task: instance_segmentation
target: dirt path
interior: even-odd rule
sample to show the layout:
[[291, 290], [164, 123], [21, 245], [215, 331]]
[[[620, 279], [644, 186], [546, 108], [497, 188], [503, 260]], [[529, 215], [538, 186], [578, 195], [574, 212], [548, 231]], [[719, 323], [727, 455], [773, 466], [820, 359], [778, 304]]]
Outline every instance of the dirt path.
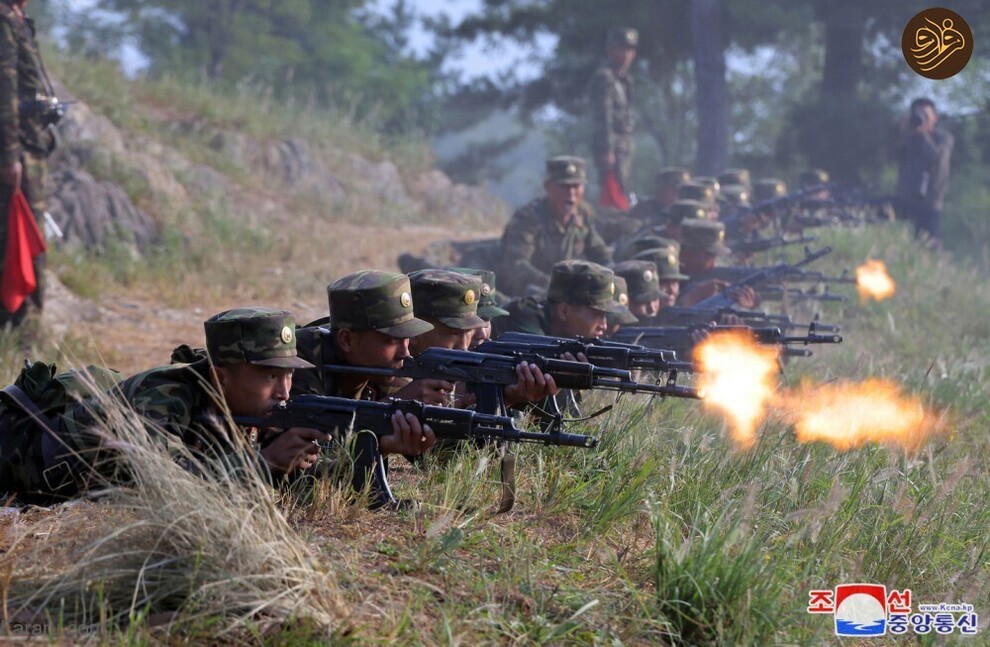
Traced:
[[[196, 303], [191, 307], [179, 309], [163, 306], [152, 297], [138, 290], [126, 295], [92, 301], [77, 297], [51, 276], [44, 321], [47, 328], [64, 341], [63, 345], [71, 358], [76, 347], [92, 349], [85, 355], [102, 358], [109, 366], [128, 374], [167, 362], [172, 349], [181, 344], [203, 345], [202, 321], [208, 316], [228, 308], [247, 305], [243, 302], [217, 303]], [[407, 225], [396, 228], [371, 227], [346, 223], [334, 224], [335, 242], [320, 263], [327, 268], [327, 281], [364, 267], [397, 270], [396, 258], [403, 250], [418, 254], [434, 241], [453, 238], [483, 238], [487, 235], [470, 232], [459, 235], [448, 227], [429, 225]], [[327, 315], [324, 293], [316, 293], [291, 303], [271, 305], [291, 308], [301, 323]]]

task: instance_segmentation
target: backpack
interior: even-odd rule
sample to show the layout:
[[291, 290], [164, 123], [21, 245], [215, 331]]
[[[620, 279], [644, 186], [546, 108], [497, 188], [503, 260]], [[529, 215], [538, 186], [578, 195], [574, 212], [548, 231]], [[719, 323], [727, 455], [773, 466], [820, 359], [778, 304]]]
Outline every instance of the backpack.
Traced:
[[107, 390], [124, 378], [118, 371], [90, 365], [82, 369], [58, 373], [55, 364], [25, 361], [25, 366], [13, 384], [0, 390], [0, 496], [13, 494], [22, 503], [49, 504], [65, 497], [54, 495], [64, 484], [63, 473], [55, 480], [46, 465], [44, 446], [52, 447], [53, 443], [44, 441], [57, 439], [61, 414], [85, 398]]

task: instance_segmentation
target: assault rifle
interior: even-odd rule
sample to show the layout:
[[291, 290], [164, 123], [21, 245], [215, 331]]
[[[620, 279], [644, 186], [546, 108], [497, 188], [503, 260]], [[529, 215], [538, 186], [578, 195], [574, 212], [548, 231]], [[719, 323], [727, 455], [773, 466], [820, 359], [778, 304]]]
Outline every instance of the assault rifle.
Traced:
[[848, 301], [848, 297], [844, 295], [832, 294], [826, 289], [821, 292], [816, 292], [794, 288], [788, 288], [778, 285], [770, 285], [758, 288], [757, 293], [761, 300], [768, 301], [782, 301], [786, 300], [792, 303], [798, 303], [806, 301], [825, 302], [844, 302]]
[[546, 336], [517, 332], [507, 332], [497, 339], [484, 342], [478, 348], [479, 352], [512, 355], [538, 354], [544, 356], [558, 358], [567, 353], [576, 356], [582, 352], [593, 365], [630, 371], [643, 370], [659, 373], [667, 373], [673, 371], [692, 372], [693, 366], [690, 362], [678, 361], [675, 352], [660, 346], [646, 347], [616, 340], [605, 340], [594, 338], [567, 338]]
[[[795, 270], [782, 273], [778, 278], [779, 282], [841, 284], [856, 284], [856, 279], [848, 275], [848, 270], [844, 270], [840, 276], [827, 276], [819, 271]], [[702, 281], [714, 279], [734, 283], [744, 279], [762, 269], [758, 267], [736, 266], [725, 266], [723, 267], [716, 267], [692, 278], [698, 281]]]
[[[588, 363], [550, 358], [534, 353], [505, 355], [436, 348], [428, 348], [417, 356], [404, 358], [402, 367], [398, 369], [364, 367], [345, 365], [325, 365], [323, 370], [333, 373], [345, 373], [372, 376], [390, 376], [417, 379], [441, 379], [454, 382], [464, 382], [475, 389], [478, 410], [485, 413], [505, 414], [504, 386], [515, 385], [518, 379], [515, 369], [520, 362], [535, 364], [542, 372], [552, 375], [559, 388], [577, 390], [606, 390], [624, 393], [647, 393], [666, 396], [701, 399], [701, 395], [696, 389], [674, 385], [661, 385], [634, 382], [629, 370], [603, 367]], [[559, 410], [549, 412], [556, 418], [555, 427], [563, 420]]]
[[[681, 307], [676, 306], [662, 308], [653, 322], [661, 326], [704, 326], [714, 322], [719, 322], [725, 315], [732, 315], [741, 319], [745, 325], [755, 327], [771, 326], [786, 330], [808, 328], [810, 324], [794, 322], [789, 316], [771, 314], [758, 310], [750, 310], [738, 308], [733, 306], [719, 307]], [[815, 321], [816, 329], [824, 332], [839, 333], [841, 328], [837, 325], [825, 324]]]
[[809, 248], [805, 248], [805, 257], [801, 260], [792, 264], [783, 263], [769, 267], [759, 268], [754, 268], [750, 274], [739, 280], [734, 282], [720, 293], [711, 296], [695, 304], [698, 309], [733, 307], [733, 302], [729, 295], [732, 290], [743, 287], [757, 288], [762, 284], [779, 282], [788, 274], [794, 272], [828, 254], [832, 251], [830, 247], [825, 247], [816, 252], [811, 252]]
[[782, 354], [786, 356], [799, 356], [806, 357], [812, 354], [808, 348], [794, 348], [795, 345], [837, 344], [842, 342], [842, 337], [837, 334], [820, 334], [815, 323], [809, 325], [807, 334], [803, 336], [785, 335], [780, 328], [772, 327], [731, 326], [723, 325], [648, 327], [622, 327], [613, 337], [616, 341], [639, 344], [648, 348], [657, 348], [672, 349], [682, 355], [690, 355], [695, 344], [694, 337], [699, 331], [711, 334], [726, 332], [741, 331], [752, 335], [760, 345], [783, 345]]
[[757, 237], [731, 242], [730, 247], [734, 253], [749, 254], [767, 251], [777, 248], [794, 245], [810, 243], [818, 240], [818, 236], [802, 236], [796, 237], [791, 237], [779, 236], [768, 238], [761, 238]]
[[[596, 437], [558, 432], [542, 433], [519, 430], [511, 417], [481, 413], [475, 411], [426, 405], [415, 401], [398, 401], [386, 403], [307, 394], [298, 396], [278, 407], [267, 417], [235, 417], [234, 421], [241, 425], [280, 429], [297, 427], [316, 429], [327, 432], [357, 431], [354, 440], [354, 472], [352, 485], [359, 493], [367, 486], [372, 494], [374, 507], [397, 503], [388, 482], [384, 460], [378, 447], [378, 438], [393, 433], [391, 417], [395, 411], [414, 414], [422, 425], [428, 425], [438, 439], [521, 442], [588, 448], [597, 447], [598, 441]], [[513, 492], [508, 507], [515, 501]]]
[[372, 431], [378, 438], [393, 433], [391, 418], [396, 411], [411, 413], [424, 425], [429, 425], [438, 439], [465, 440], [487, 440], [534, 443], [589, 448], [595, 447], [599, 442], [595, 437], [565, 433], [546, 433], [530, 432], [517, 428], [513, 418], [463, 409], [426, 405], [417, 401], [394, 401], [390, 403], [307, 394], [296, 397], [273, 410], [270, 416], [262, 418], [235, 417], [234, 422], [244, 425], [281, 429], [300, 427], [330, 432], [352, 428]]

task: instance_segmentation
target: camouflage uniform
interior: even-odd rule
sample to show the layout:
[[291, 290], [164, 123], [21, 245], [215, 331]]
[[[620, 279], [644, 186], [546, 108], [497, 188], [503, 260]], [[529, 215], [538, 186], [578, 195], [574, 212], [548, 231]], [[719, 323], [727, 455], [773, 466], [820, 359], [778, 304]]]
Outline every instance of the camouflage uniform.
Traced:
[[313, 394], [369, 400], [379, 400], [387, 394], [380, 387], [369, 380], [360, 381], [346, 390], [342, 389], [341, 375], [323, 370], [325, 365], [348, 364], [337, 352], [335, 337], [336, 331], [343, 329], [358, 331], [374, 330], [401, 339], [417, 336], [432, 329], [432, 325], [414, 317], [410, 280], [404, 275], [372, 270], [364, 270], [347, 275], [330, 284], [327, 288], [331, 317], [313, 322], [297, 331], [300, 356], [316, 366], [309, 369], [297, 370], [293, 377], [292, 394]]
[[[11, 0], [0, 0], [0, 166], [8, 166], [21, 161], [23, 172], [21, 187], [42, 232], [44, 228], [43, 215], [46, 209], [45, 186], [47, 171], [46, 159], [55, 147], [54, 134], [44, 125], [40, 110], [32, 109], [38, 99], [47, 98], [48, 92], [36, 39], [34, 22], [12, 6]], [[0, 321], [11, 319], [16, 323], [23, 317], [28, 303], [39, 309], [43, 305], [45, 254], [34, 258], [34, 267], [39, 286], [18, 312], [12, 316], [0, 307]], [[14, 186], [0, 183], [0, 255], [6, 252], [7, 213], [14, 190]]]
[[[644, 227], [660, 225], [666, 221], [669, 211], [670, 205], [661, 203], [656, 197], [651, 197], [637, 203], [630, 212], [631, 216]], [[666, 168], [657, 173], [654, 180], [656, 194], [672, 189], [676, 191], [680, 185], [690, 181], [690, 173], [684, 168]]]
[[566, 260], [554, 265], [545, 302], [532, 297], [525, 297], [507, 305], [510, 316], [497, 320], [497, 336], [512, 331], [553, 335], [546, 307], [558, 303], [568, 303], [574, 305], [586, 305], [609, 314], [618, 314], [628, 309], [615, 301], [616, 286], [614, 280], [615, 276], [612, 270], [599, 264], [577, 260]]
[[[501, 241], [502, 263], [499, 273], [509, 294], [523, 295], [531, 284], [544, 289], [548, 285], [550, 271], [559, 260], [584, 259], [605, 264], [611, 262], [611, 255], [604, 241], [598, 234], [594, 224], [594, 213], [590, 206], [583, 202], [578, 206], [578, 214], [565, 224], [561, 224], [550, 208], [549, 199], [545, 196], [515, 211], [506, 227]], [[547, 161], [547, 181], [565, 184], [584, 184], [586, 180], [584, 160], [572, 157], [557, 157]]]
[[[631, 167], [634, 144], [633, 85], [632, 78], [626, 74], [618, 75], [606, 61], [596, 72], [590, 81], [589, 96], [591, 109], [592, 131], [591, 148], [599, 176], [599, 181], [604, 182], [608, 169], [603, 164], [603, 158], [611, 152], [615, 157], [615, 174], [624, 192], [628, 194], [631, 189]], [[620, 28], [609, 31], [607, 45], [636, 48], [638, 44], [638, 31], [630, 28]]]
[[[182, 447], [192, 449], [194, 453], [214, 460], [221, 459], [226, 466], [237, 467], [238, 443], [230, 437], [223, 396], [214, 388], [210, 373], [211, 360], [217, 367], [242, 363], [285, 368], [305, 368], [313, 366], [296, 356], [295, 322], [288, 312], [257, 308], [224, 311], [205, 322], [207, 351], [194, 351], [184, 345], [173, 353], [174, 364], [149, 370], [122, 381], [108, 392], [109, 397], [123, 402], [143, 419], [148, 433], [177, 458], [184, 454]], [[110, 482], [123, 478], [105, 441], [113, 438], [106, 433], [113, 425], [105, 421], [101, 403], [86, 401], [66, 411], [60, 420], [57, 433], [42, 433], [41, 463], [34, 472], [43, 476], [15, 486], [18, 491], [35, 492], [42, 491], [54, 499], [72, 496], [88, 486], [95, 472]], [[185, 463], [184, 467], [196, 472], [210, 462]], [[249, 439], [257, 450], [263, 440], [253, 431]]]
[[[723, 257], [731, 254], [731, 249], [724, 244], [725, 234], [725, 225], [719, 221], [690, 219], [683, 222], [682, 248], [701, 249], [714, 256]], [[681, 294], [686, 294], [696, 287], [698, 282], [708, 279], [703, 275], [690, 275], [690, 283], [682, 287]]]

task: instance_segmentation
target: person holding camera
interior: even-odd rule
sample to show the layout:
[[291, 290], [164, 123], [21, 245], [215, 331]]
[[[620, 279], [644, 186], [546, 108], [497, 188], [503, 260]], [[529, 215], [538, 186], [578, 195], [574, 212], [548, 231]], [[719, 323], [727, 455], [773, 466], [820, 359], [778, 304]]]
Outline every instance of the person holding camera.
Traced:
[[[40, 230], [44, 231], [46, 160], [56, 145], [52, 126], [62, 114], [62, 105], [55, 96], [43, 65], [35, 36], [35, 23], [23, 13], [29, 0], [0, 0], [0, 208], [0, 259], [5, 259], [7, 244], [7, 216], [11, 201], [18, 188], [22, 190]], [[43, 301], [43, 281], [45, 255], [41, 254], [33, 259], [37, 288], [15, 313], [10, 313], [0, 305], [0, 324], [20, 325], [30, 307], [41, 310]], [[5, 265], [0, 260], [0, 271]]]
[[939, 246], [941, 238], [941, 219], [949, 178], [950, 160], [954, 142], [952, 135], [944, 130], [936, 129], [938, 118], [933, 100], [927, 98], [918, 98], [913, 101], [908, 115], [902, 127], [899, 151], [900, 155], [897, 190], [897, 212], [914, 224], [916, 234], [928, 240], [931, 245]]

